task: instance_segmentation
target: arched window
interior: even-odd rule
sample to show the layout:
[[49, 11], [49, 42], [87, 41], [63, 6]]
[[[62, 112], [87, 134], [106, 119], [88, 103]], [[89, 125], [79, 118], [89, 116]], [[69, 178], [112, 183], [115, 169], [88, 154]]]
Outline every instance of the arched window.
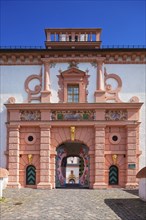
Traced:
[[109, 185], [117, 185], [118, 183], [118, 167], [114, 165], [112, 165], [109, 169]]
[[35, 185], [36, 183], [36, 169], [33, 165], [29, 165], [28, 167], [27, 165], [26, 172], [26, 185]]

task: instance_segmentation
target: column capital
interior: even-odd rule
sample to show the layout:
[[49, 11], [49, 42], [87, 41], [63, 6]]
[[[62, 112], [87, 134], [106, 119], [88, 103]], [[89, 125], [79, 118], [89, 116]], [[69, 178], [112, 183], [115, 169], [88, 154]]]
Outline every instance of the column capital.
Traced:
[[129, 129], [135, 129], [140, 125], [136, 123], [137, 124], [130, 124], [126, 125], [126, 128]]
[[96, 130], [102, 130], [106, 128], [106, 125], [104, 124], [95, 124], [94, 126]]
[[96, 59], [97, 65], [100, 64], [98, 65], [102, 64], [101, 65], [104, 63], [105, 59], [104, 57], [99, 57]]
[[8, 124], [7, 127], [9, 130], [16, 130], [17, 131], [18, 130], [19, 132], [20, 126], [21, 125], [17, 124], [13, 125], [15, 124]]
[[41, 61], [45, 64], [50, 64], [50, 59], [48, 58], [41, 58]]
[[40, 127], [41, 130], [50, 130], [51, 129], [51, 125], [47, 124], [41, 124]]

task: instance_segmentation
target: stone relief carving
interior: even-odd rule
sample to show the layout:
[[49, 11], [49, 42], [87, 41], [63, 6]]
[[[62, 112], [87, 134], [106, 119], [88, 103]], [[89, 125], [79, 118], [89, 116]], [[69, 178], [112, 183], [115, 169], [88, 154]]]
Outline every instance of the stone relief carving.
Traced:
[[68, 69], [75, 67], [75, 68], [79, 68], [78, 65], [80, 63], [73, 61], [69, 62], [71, 63], [67, 63], [69, 64]]
[[[41, 67], [40, 74], [38, 75], [32, 75], [27, 78], [24, 85], [25, 86], [25, 90], [28, 94], [28, 102], [31, 102], [33, 100], [38, 100], [40, 101], [41, 96], [37, 94], [41, 93], [39, 92], [41, 92], [42, 88], [42, 69]], [[29, 88], [29, 84], [32, 80], [36, 79], [39, 81], [39, 85], [37, 85], [33, 88], [35, 89], [33, 90]], [[37, 97], [36, 95], [37, 95], [38, 95]]]
[[126, 120], [127, 120], [127, 110], [106, 110], [105, 113], [105, 120], [115, 120], [113, 121], [119, 120], [123, 120], [121, 121]]
[[95, 112], [90, 110], [86, 111], [82, 110], [67, 110], [63, 111], [52, 111], [51, 114], [51, 120], [94, 120], [95, 118]]
[[[107, 74], [106, 69], [105, 67], [104, 69], [104, 82], [106, 94], [106, 100], [114, 100], [116, 102], [122, 102], [119, 97], [118, 93], [119, 93], [122, 87], [122, 81], [120, 77], [118, 75], [114, 74]], [[109, 79], [114, 79], [117, 83], [117, 87], [115, 88], [113, 88], [111, 84], [107, 84], [107, 82], [105, 82]]]
[[20, 120], [25, 121], [36, 121], [41, 120], [41, 112], [37, 110], [32, 111], [34, 110], [21, 110], [20, 113]]

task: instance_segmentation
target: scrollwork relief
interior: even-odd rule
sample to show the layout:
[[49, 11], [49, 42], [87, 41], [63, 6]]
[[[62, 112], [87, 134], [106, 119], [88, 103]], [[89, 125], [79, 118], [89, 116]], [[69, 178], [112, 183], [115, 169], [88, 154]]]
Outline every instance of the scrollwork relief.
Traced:
[[[24, 86], [25, 86], [25, 90], [28, 94], [28, 102], [31, 102], [33, 100], [38, 100], [40, 101], [41, 96], [37, 94], [41, 93], [39, 92], [41, 92], [42, 88], [42, 69], [41, 67], [40, 74], [38, 75], [30, 75], [26, 80]], [[30, 89], [29, 84], [32, 80], [33, 80], [36, 79], [39, 81], [39, 85], [36, 85], [34, 88], [34, 90]], [[36, 95], [37, 95], [38, 95], [37, 97]]]
[[[122, 81], [120, 77], [118, 75], [114, 74], [109, 74], [106, 72], [106, 68], [104, 68], [104, 82], [106, 94], [106, 100], [114, 100], [116, 102], [122, 102], [119, 97], [118, 93], [119, 93], [122, 87]], [[112, 87], [112, 85], [107, 83], [108, 78], [109, 79], [114, 79], [117, 83], [117, 87], [115, 88]]]

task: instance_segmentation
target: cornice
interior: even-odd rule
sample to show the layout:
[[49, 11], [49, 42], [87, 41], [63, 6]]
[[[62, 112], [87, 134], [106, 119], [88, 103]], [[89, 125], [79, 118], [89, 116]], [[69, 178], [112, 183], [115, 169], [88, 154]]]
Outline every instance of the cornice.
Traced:
[[41, 65], [44, 61], [53, 63], [58, 62], [69, 62], [74, 60], [77, 62], [97, 62], [101, 60], [102, 61], [106, 64], [146, 64], [146, 51], [141, 49], [128, 50], [110, 50], [101, 49], [97, 50], [84, 50], [86, 51], [78, 50], [79, 51], [73, 50], [59, 50], [53, 51], [45, 50], [32, 52], [28, 53], [28, 50], [23, 51], [19, 52], [14, 50], [10, 51], [1, 50], [0, 61], [0, 65], [9, 65], [7, 66], [14, 65]]
[[39, 110], [57, 110], [59, 109], [64, 110], [68, 109], [68, 110], [72, 109], [72, 110], [76, 109], [80, 110], [87, 109], [93, 110], [100, 109], [140, 109], [143, 104], [144, 103], [132, 103], [126, 102], [128, 103], [27, 103], [5, 104], [6, 108], [9, 110], [14, 110], [12, 109], [19, 110], [25, 110], [23, 109], [32, 110], [32, 109]]

